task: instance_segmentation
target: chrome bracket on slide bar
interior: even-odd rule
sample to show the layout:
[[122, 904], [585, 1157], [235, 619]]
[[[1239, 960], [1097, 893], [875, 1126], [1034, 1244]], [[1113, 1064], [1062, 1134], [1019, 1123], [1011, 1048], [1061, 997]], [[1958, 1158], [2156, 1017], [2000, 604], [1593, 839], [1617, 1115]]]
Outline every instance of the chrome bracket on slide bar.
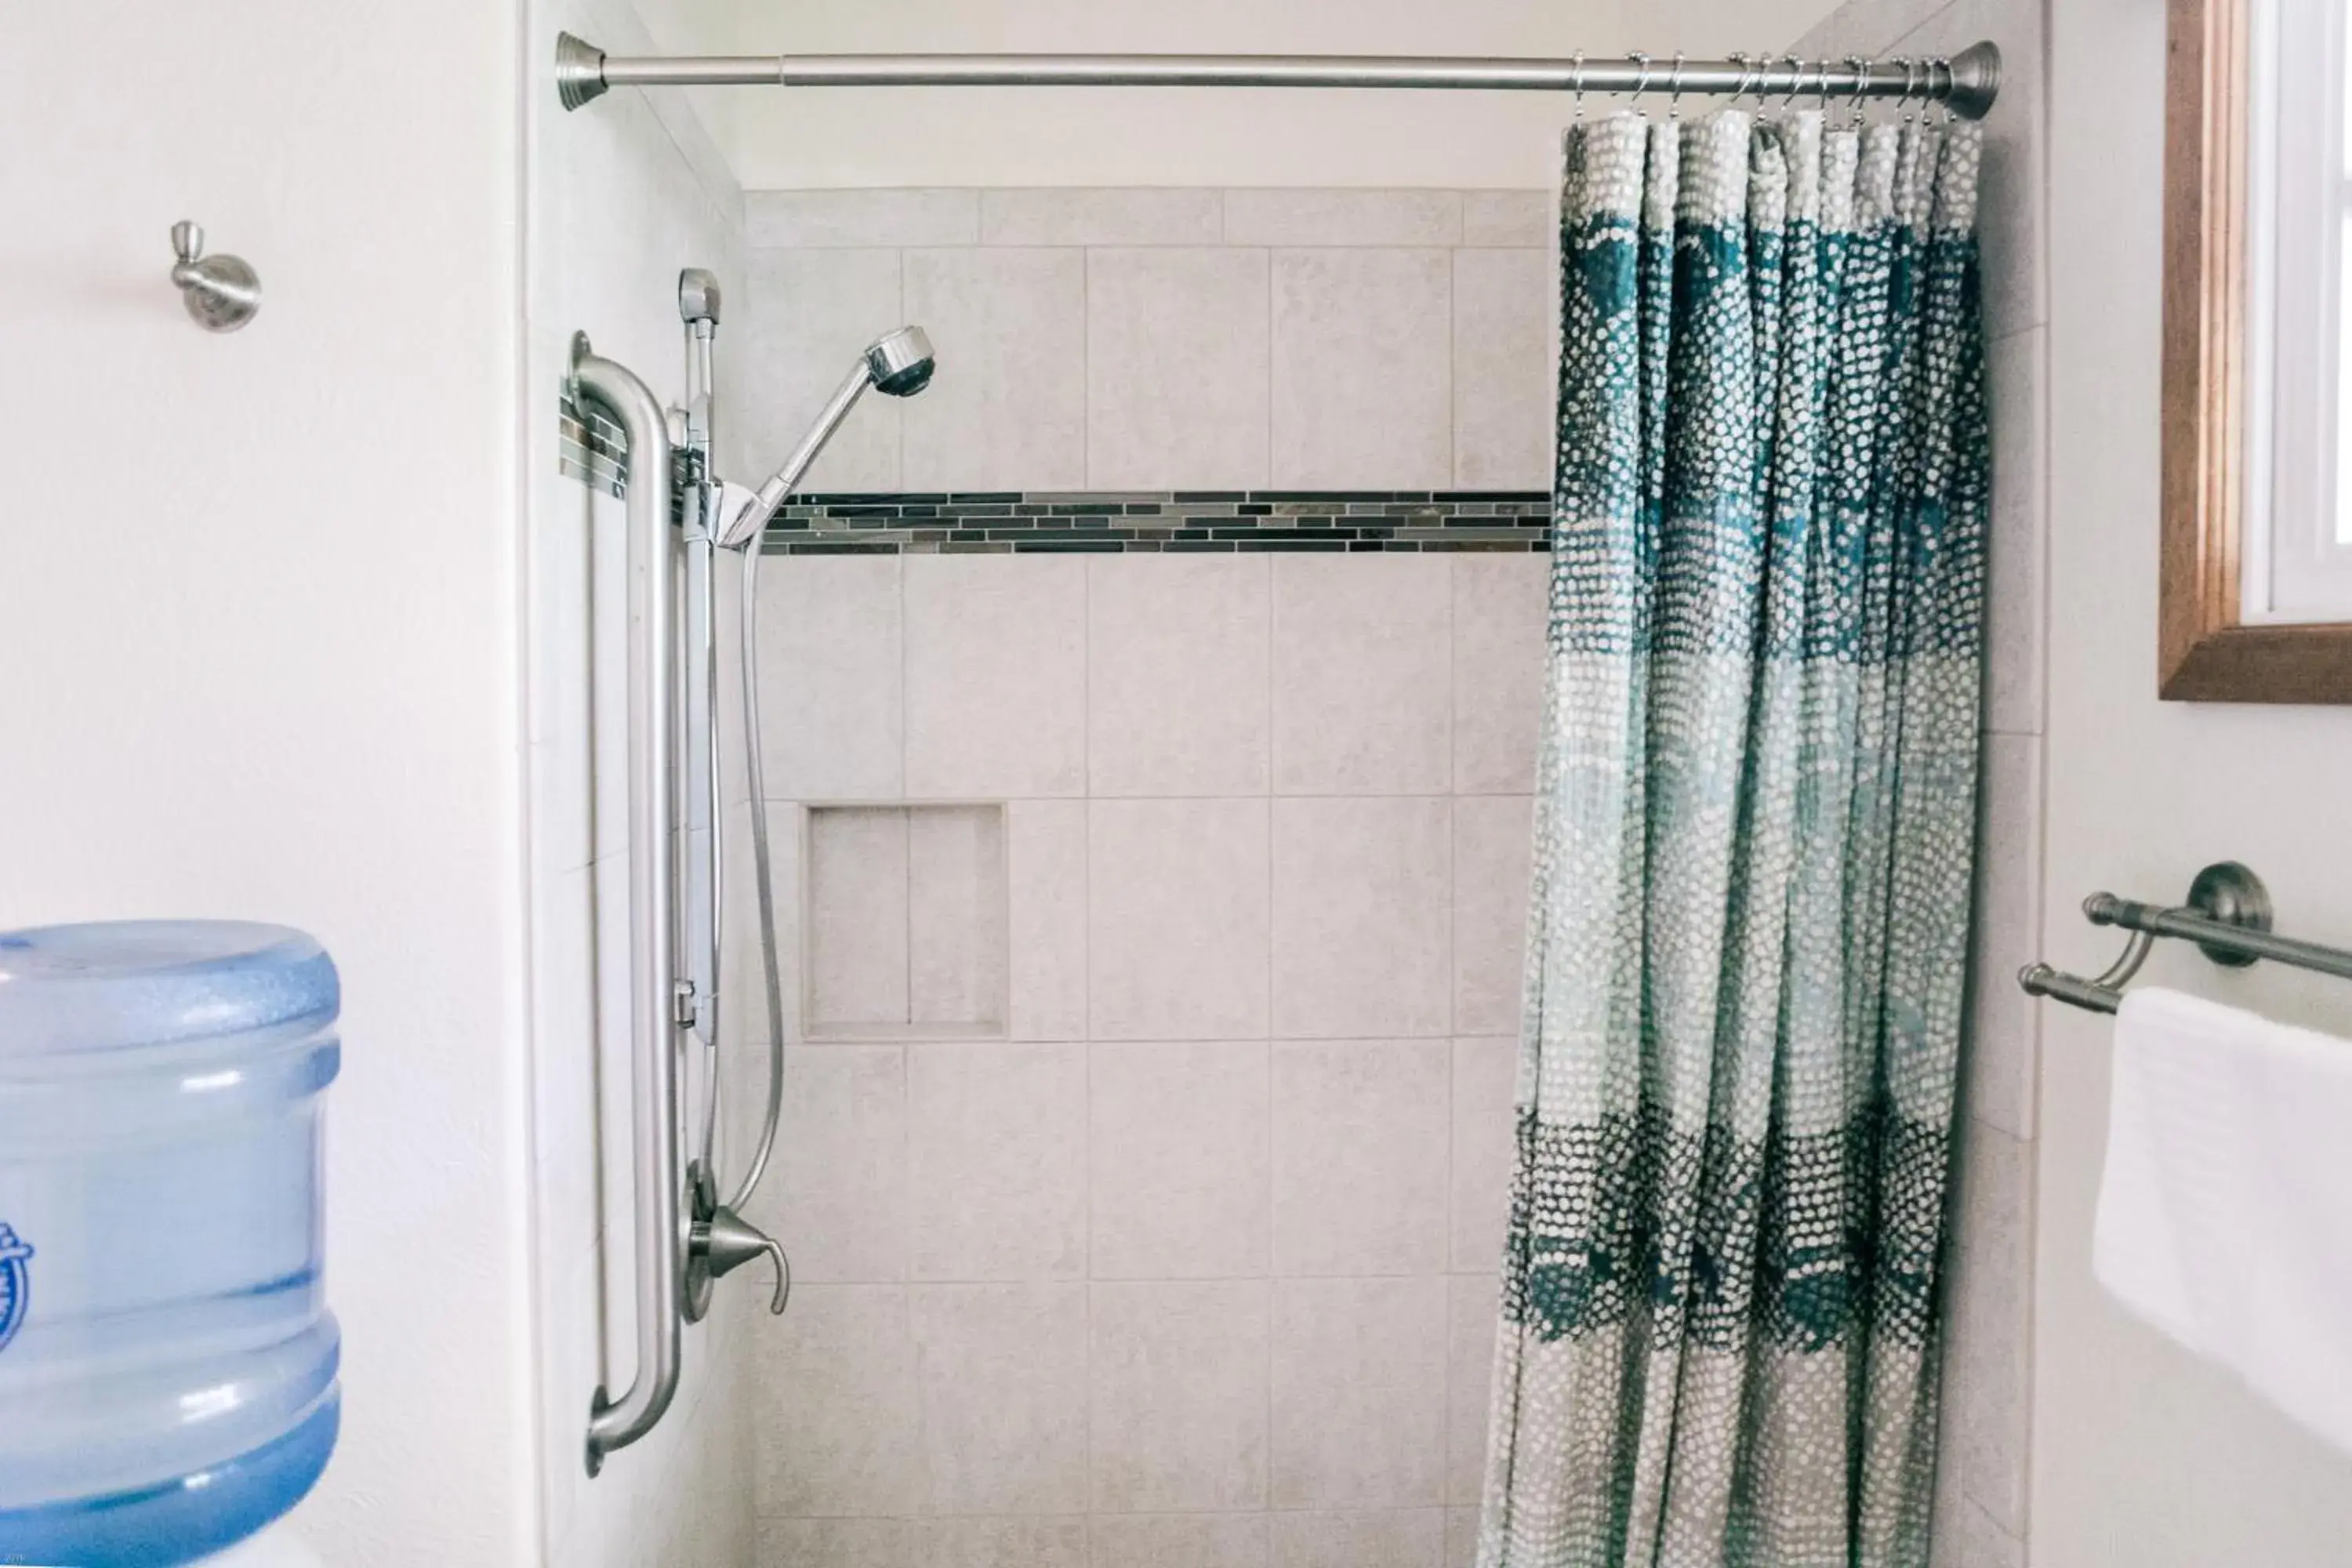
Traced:
[[595, 1476], [605, 1456], [645, 1436], [660, 1421], [676, 1394], [680, 1373], [688, 1225], [679, 1154], [678, 980], [673, 941], [671, 736], [675, 654], [672, 624], [675, 590], [670, 509], [672, 447], [664, 409], [646, 384], [624, 366], [593, 354], [585, 333], [573, 335], [570, 368], [575, 397], [602, 406], [626, 432], [632, 480], [625, 498], [629, 570], [628, 754], [633, 1154], [635, 1204], [635, 1359], [632, 1382], [616, 1399], [599, 1387], [592, 1403], [586, 1446], [586, 1469]]

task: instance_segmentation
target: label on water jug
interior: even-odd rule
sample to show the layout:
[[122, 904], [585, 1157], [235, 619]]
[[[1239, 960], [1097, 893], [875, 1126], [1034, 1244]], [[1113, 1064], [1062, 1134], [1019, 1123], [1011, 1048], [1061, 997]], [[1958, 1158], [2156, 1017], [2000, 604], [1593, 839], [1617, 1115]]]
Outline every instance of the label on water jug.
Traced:
[[9, 1226], [0, 1222], [0, 1352], [5, 1351], [22, 1324], [29, 1309], [28, 1265], [34, 1255], [33, 1247], [20, 1240]]

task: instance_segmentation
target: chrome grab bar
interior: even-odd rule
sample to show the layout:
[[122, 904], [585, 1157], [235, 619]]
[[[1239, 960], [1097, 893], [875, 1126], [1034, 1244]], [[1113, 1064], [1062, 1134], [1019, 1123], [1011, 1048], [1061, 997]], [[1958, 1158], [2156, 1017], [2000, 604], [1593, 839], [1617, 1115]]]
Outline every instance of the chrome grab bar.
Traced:
[[680, 1163], [677, 966], [674, 936], [671, 757], [675, 573], [670, 535], [672, 447], [663, 407], [646, 384], [624, 366], [593, 354], [585, 333], [574, 333], [570, 366], [575, 393], [607, 408], [627, 435], [630, 479], [626, 500], [629, 570], [629, 802], [635, 1311], [635, 1360], [631, 1384], [614, 1400], [600, 1386], [592, 1402], [586, 1449], [587, 1471], [597, 1474], [606, 1455], [644, 1436], [658, 1423], [675, 1397], [680, 1374], [687, 1226]]

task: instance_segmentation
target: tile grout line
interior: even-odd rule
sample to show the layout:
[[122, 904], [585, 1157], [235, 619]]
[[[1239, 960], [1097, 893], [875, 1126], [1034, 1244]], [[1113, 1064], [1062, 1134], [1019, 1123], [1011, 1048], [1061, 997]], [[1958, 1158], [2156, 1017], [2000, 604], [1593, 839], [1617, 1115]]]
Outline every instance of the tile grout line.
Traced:
[[[897, 439], [897, 479], [902, 489], [906, 484], [907, 457], [908, 439], [906, 410], [902, 407], [896, 410]], [[892, 250], [898, 289], [898, 319], [903, 322], [908, 317], [907, 306], [906, 248], [901, 247]], [[903, 746], [903, 718], [904, 700], [902, 691], [902, 750]], [[901, 791], [904, 792], [903, 756]]]
[[1080, 289], [1078, 321], [1080, 342], [1080, 433], [1079, 470], [1087, 484], [1094, 484], [1094, 429], [1092, 422], [1093, 361], [1093, 340], [1091, 314], [1091, 285], [1095, 247], [1077, 247]]
[[[1265, 1308], [1266, 1344], [1265, 1394], [1265, 1503], [1270, 1510], [1274, 1503], [1273, 1479], [1276, 1436], [1275, 1392], [1276, 1329], [1276, 1110], [1273, 889], [1275, 878], [1275, 826], [1272, 808], [1277, 779], [1277, 726], [1275, 715], [1276, 671], [1279, 644], [1278, 623], [1280, 599], [1277, 562], [1265, 563], [1266, 625], [1265, 731], [1267, 742], [1266, 805], [1267, 989], [1265, 1054], [1266, 1121], [1264, 1212], [1266, 1221]], [[1271, 330], [1271, 254], [1269, 250], [1269, 333]], [[1269, 337], [1269, 384], [1274, 355]], [[1269, 433], [1269, 474], [1271, 470], [1271, 437]], [[1273, 409], [1269, 401], [1269, 430]]]
[[[1095, 1425], [1095, 1381], [1096, 1304], [1093, 1293], [1096, 1268], [1094, 1244], [1093, 1131], [1096, 1088], [1092, 1071], [1096, 1052], [1090, 1037], [1080, 1047], [1084, 1093], [1080, 1130], [1084, 1266], [1082, 1279], [1085, 1333], [1082, 1356], [1084, 1393], [1084, 1468], [1079, 1485], [1087, 1521], [1085, 1528], [1087, 1558], [1092, 1559], [1097, 1446]], [[1090, 818], [1093, 783], [1091, 706], [1093, 666], [1096, 655], [1092, 606], [1095, 564], [1089, 561], [1079, 574], [1080, 689], [1078, 710], [1080, 741], [1079, 778], [1084, 810]], [[1087, 423], [1087, 465], [1091, 466], [1091, 419]], [[1090, 272], [1090, 252], [1082, 265]]]
[[1459, 268], [1463, 247], [1458, 245], [1447, 253], [1446, 278], [1447, 289], [1446, 312], [1448, 337], [1446, 365], [1448, 379], [1448, 405], [1446, 472], [1450, 482], [1458, 488], [1462, 485], [1460, 445], [1462, 416], [1460, 403], [1462, 378], [1459, 373], [1460, 333], [1458, 318], [1462, 292]]

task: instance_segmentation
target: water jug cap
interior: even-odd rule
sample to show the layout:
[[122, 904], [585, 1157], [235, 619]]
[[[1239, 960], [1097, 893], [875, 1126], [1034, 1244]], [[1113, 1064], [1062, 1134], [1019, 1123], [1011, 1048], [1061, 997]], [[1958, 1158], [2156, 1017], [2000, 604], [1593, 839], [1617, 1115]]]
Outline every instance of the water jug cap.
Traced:
[[287, 927], [236, 921], [161, 921], [84, 923], [0, 932], [0, 1058], [57, 1056], [218, 1037], [283, 1026], [316, 1028], [334, 1020], [341, 993], [334, 964], [313, 938]]

